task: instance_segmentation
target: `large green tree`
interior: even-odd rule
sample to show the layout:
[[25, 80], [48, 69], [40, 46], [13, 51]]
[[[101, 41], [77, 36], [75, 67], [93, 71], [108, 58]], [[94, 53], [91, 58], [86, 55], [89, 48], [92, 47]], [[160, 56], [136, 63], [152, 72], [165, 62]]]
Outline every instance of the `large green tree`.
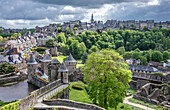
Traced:
[[163, 54], [163, 58], [164, 60], [168, 60], [170, 57], [170, 53], [168, 51], [164, 51]]
[[46, 41], [46, 47], [50, 47], [48, 48], [54, 47], [54, 40], [52, 39], [50, 39]]
[[66, 43], [66, 39], [65, 35], [61, 32], [62, 33], [59, 33], [56, 39], [57, 41], [62, 43]]
[[117, 105], [121, 102], [123, 102], [123, 100], [126, 94], [127, 89], [129, 88], [129, 84], [127, 84], [131, 81], [132, 75], [131, 71], [130, 71], [127, 63], [124, 63], [120, 61], [123, 60], [123, 57], [118, 54], [120, 53], [118, 53], [113, 50], [101, 50], [101, 51], [97, 53], [95, 52], [89, 55], [87, 60], [86, 61], [84, 69], [85, 80], [88, 84], [89, 88], [89, 92], [90, 98], [93, 102], [94, 103], [98, 103], [99, 105], [100, 106], [106, 108], [110, 107], [113, 108], [117, 108]]
[[154, 61], [159, 62], [163, 60], [163, 54], [162, 53], [158, 51], [154, 51], [152, 54], [152, 61]]

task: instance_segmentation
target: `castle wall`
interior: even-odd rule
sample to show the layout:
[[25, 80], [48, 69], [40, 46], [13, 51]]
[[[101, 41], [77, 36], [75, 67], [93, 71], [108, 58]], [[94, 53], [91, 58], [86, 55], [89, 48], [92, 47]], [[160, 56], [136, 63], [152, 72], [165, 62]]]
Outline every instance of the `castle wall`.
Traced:
[[[62, 99], [58, 99], [56, 100], [44, 100], [44, 103], [48, 105], [53, 105], [64, 106], [71, 107], [84, 109], [89, 110], [106, 110], [102, 108], [92, 104], [88, 104], [79, 102], [77, 102], [70, 100]], [[66, 108], [64, 109], [64, 107], [62, 108], [58, 108], [64, 110], [68, 110]], [[45, 109], [44, 107], [43, 109]]]

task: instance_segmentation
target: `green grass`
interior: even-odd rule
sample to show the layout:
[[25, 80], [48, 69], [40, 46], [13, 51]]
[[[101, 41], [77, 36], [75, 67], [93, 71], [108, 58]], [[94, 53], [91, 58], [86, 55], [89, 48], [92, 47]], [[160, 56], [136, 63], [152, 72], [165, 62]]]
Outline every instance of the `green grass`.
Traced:
[[134, 89], [129, 89], [128, 88], [127, 93], [129, 93], [133, 95], [138, 91]]
[[64, 61], [62, 60], [68, 57], [69, 56], [58, 56], [56, 57], [52, 57], [52, 59], [56, 58], [62, 63]]
[[[72, 88], [72, 85], [75, 84], [81, 84], [85, 87], [86, 86], [88, 86], [81, 82], [70, 82], [70, 89], [69, 93], [70, 93], [69, 99], [74, 101], [86, 103], [91, 104], [93, 104], [91, 100], [89, 99], [89, 95], [88, 95], [86, 90], [85, 89], [85, 88], [82, 89], [84, 90], [77, 90]], [[117, 106], [117, 110], [139, 110], [143, 110], [143, 109], [136, 107], [130, 105], [119, 103], [118, 108]], [[108, 110], [116, 110], [113, 108], [108, 108]], [[123, 106], [124, 106], [124, 108], [120, 108]], [[133, 109], [131, 108], [133, 107]]]
[[149, 103], [144, 103], [144, 101], [139, 100], [132, 98], [131, 98], [127, 100], [131, 101], [129, 102], [140, 104], [144, 106], [152, 108], [158, 110], [163, 110], [163, 108], [166, 108], [161, 106], [160, 106]]
[[77, 63], [76, 68], [79, 68], [85, 65], [86, 64], [78, 64]]
[[92, 104], [92, 102], [89, 98], [89, 96], [86, 91], [84, 87], [83, 90], [77, 90], [72, 88], [72, 85], [75, 84], [81, 84], [85, 86], [85, 84], [81, 82], [71, 82], [70, 85], [70, 95], [69, 99], [74, 101], [86, 103]]
[[[131, 105], [120, 103], [119, 103], [117, 107], [117, 110], [144, 110], [144, 109], [136, 107]], [[113, 108], [108, 108], [108, 110], [116, 110]], [[122, 107], [123, 105], [123, 109]]]

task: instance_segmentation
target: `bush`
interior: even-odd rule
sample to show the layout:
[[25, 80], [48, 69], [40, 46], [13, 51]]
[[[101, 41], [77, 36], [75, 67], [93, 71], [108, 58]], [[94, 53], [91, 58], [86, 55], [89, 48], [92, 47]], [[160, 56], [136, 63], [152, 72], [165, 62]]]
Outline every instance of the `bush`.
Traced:
[[84, 86], [81, 84], [73, 84], [72, 87], [73, 89], [82, 90], [84, 89]]

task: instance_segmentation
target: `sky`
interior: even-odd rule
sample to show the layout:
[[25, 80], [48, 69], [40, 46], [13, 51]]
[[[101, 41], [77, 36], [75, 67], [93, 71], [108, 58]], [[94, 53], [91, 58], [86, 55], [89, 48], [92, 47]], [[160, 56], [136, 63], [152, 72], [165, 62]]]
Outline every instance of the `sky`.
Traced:
[[94, 16], [94, 20], [101, 20], [105, 22], [105, 21], [109, 19], [120, 20], [143, 20], [152, 19], [156, 21], [170, 21], [170, 0], [0, 0], [0, 26], [7, 28], [33, 28], [37, 26], [41, 27], [52, 23], [59, 23], [66, 22], [72, 20], [78, 20], [90, 22], [91, 15], [93, 12]]

